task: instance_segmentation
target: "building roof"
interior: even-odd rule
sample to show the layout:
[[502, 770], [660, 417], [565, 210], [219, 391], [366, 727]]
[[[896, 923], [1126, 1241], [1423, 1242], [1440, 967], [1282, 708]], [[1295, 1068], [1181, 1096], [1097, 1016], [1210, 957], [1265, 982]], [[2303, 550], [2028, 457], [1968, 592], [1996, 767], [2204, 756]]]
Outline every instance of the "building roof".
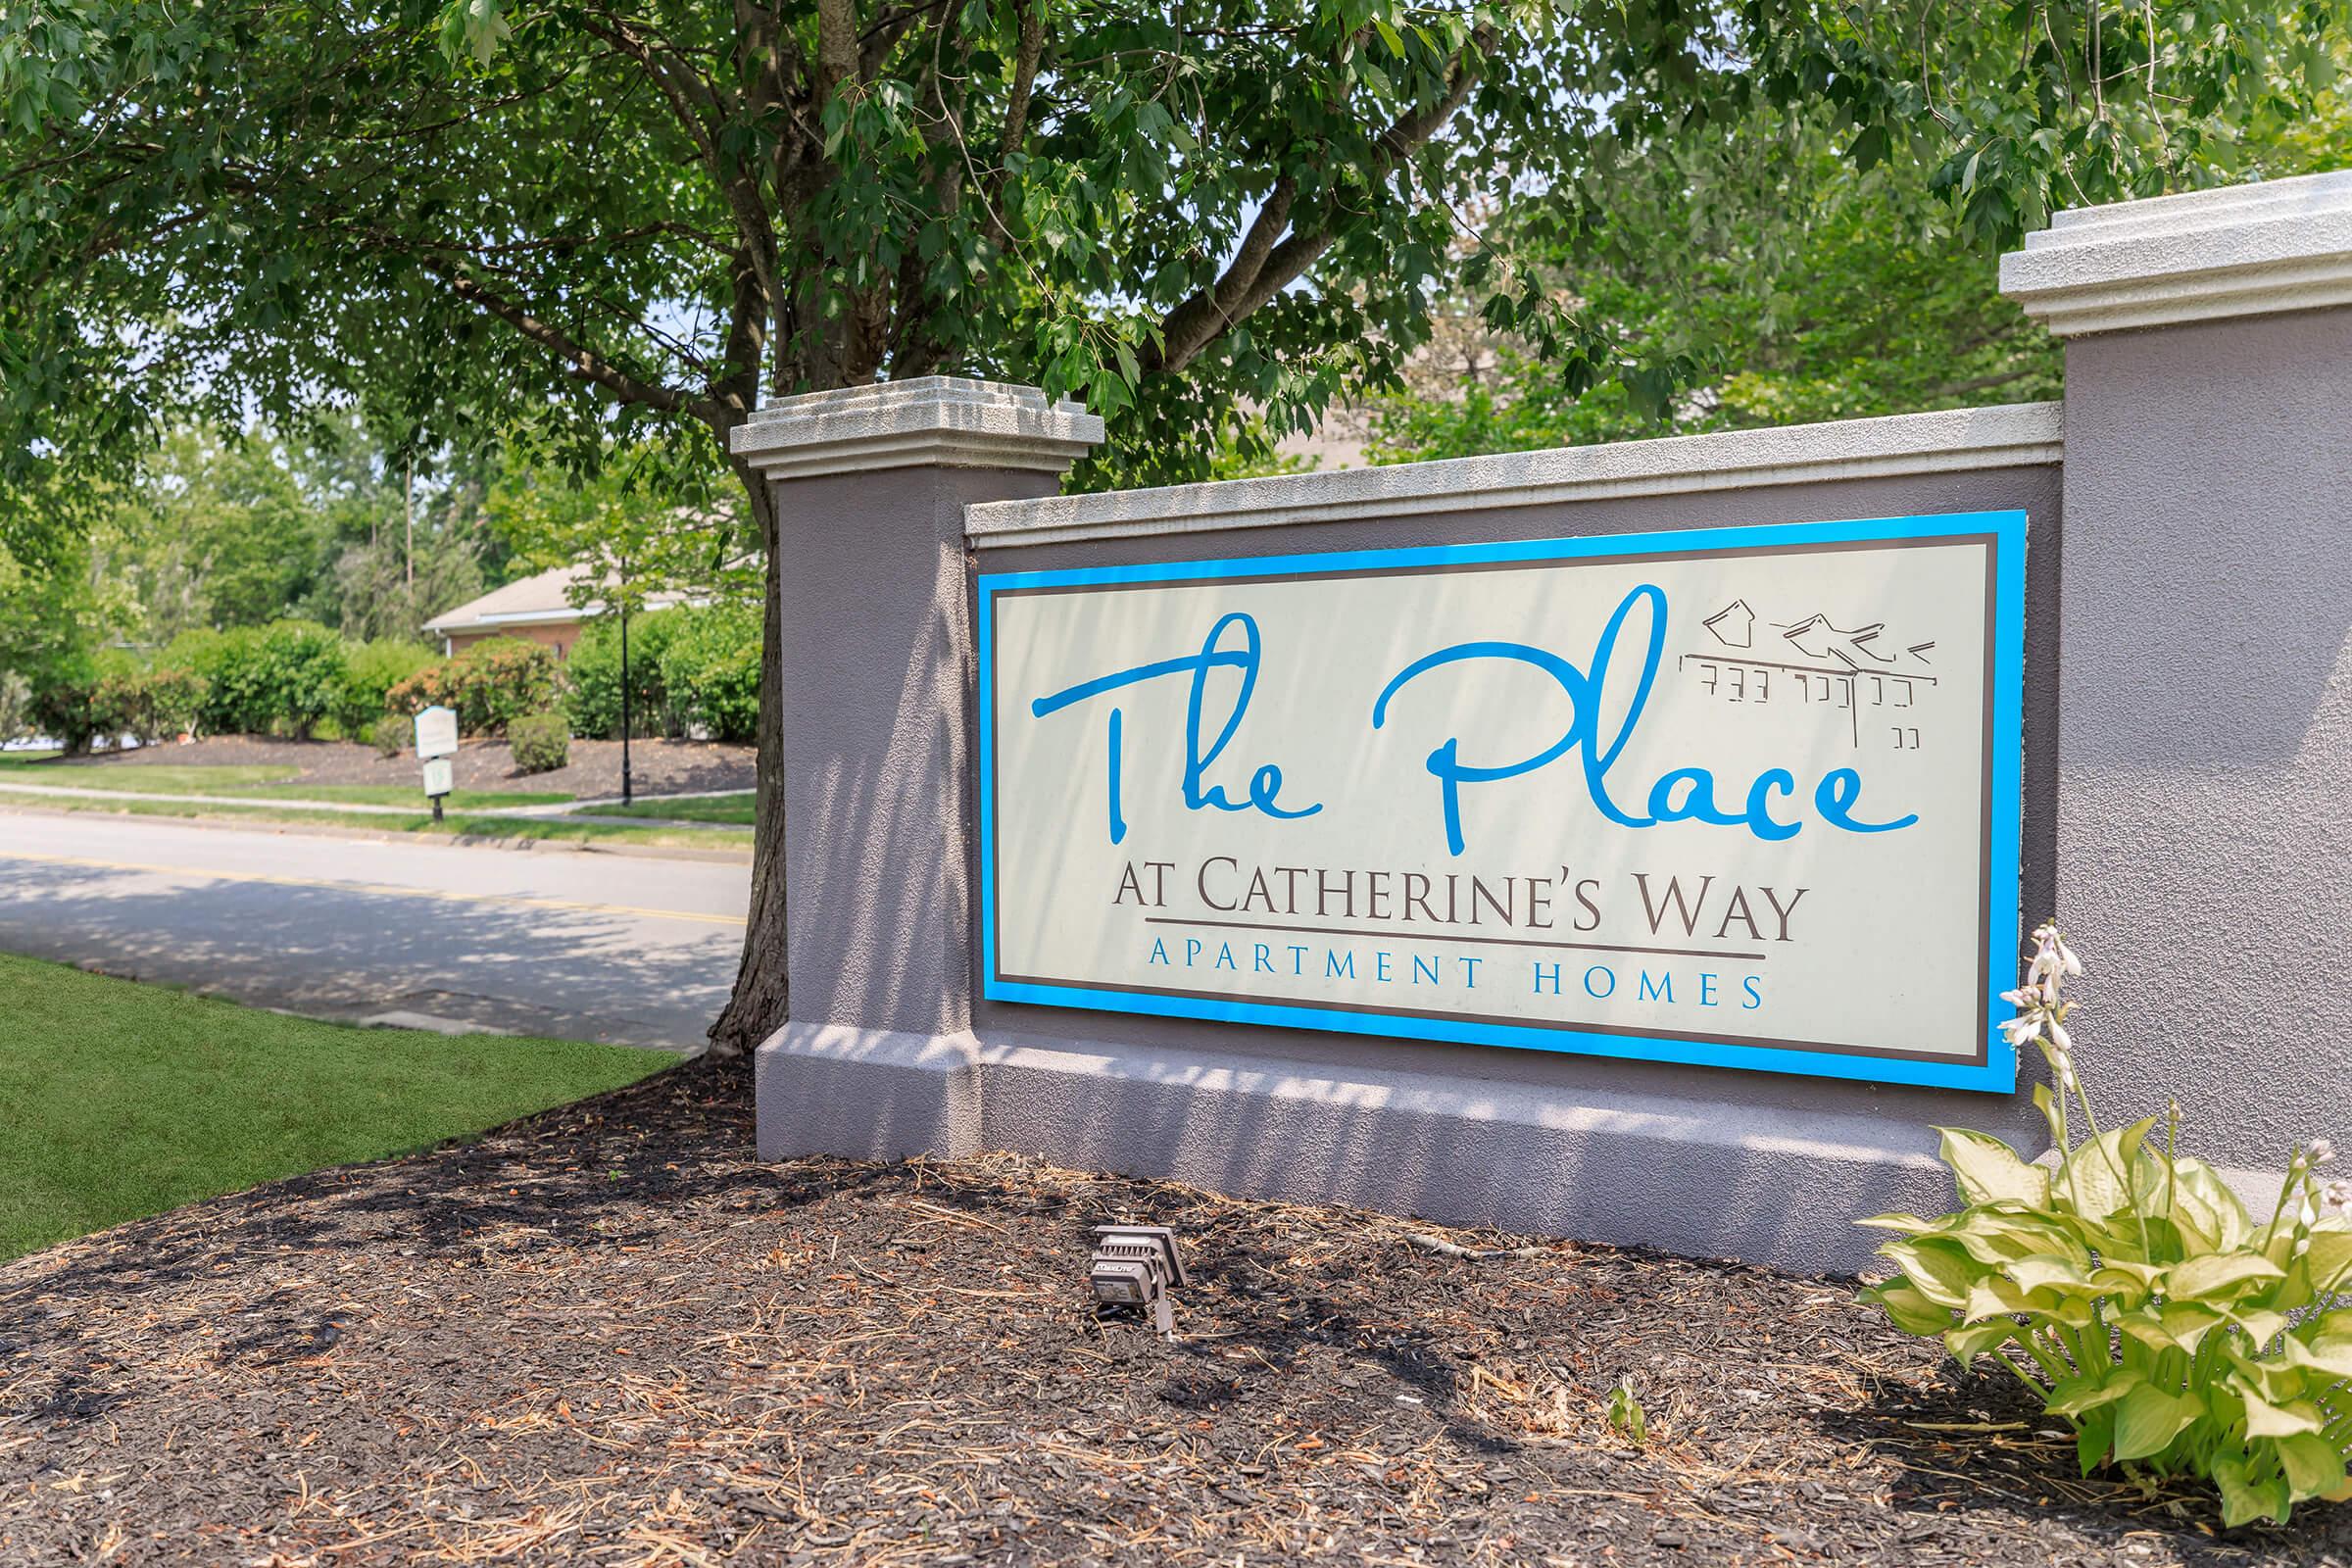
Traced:
[[[577, 565], [551, 568], [508, 584], [433, 617], [424, 624], [425, 631], [438, 635], [501, 629], [505, 627], [570, 623], [601, 614], [603, 606], [592, 603], [584, 609], [573, 606], [567, 594], [585, 570]], [[657, 610], [687, 603], [690, 596], [682, 592], [657, 589], [647, 594], [646, 609]]]

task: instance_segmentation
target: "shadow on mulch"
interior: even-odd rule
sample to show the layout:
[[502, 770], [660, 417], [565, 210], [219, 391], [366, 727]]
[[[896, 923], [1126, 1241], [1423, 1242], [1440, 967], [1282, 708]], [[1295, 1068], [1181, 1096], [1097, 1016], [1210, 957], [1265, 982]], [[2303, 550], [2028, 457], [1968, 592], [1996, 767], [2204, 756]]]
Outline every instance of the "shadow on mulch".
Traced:
[[[2216, 1535], [2206, 1499], [2078, 1477], [2068, 1445], [1987, 1372], [1969, 1377], [1850, 1302], [1850, 1283], [1568, 1244], [1472, 1262], [1414, 1246], [1411, 1222], [1060, 1170], [1009, 1156], [893, 1165], [752, 1159], [748, 1074], [700, 1064], [439, 1151], [257, 1188], [0, 1266], [0, 1561], [236, 1562], [1070, 1563], [1483, 1562], [2330, 1563], [2352, 1555], [2352, 1508], [2310, 1512], [2293, 1530]], [[1146, 1217], [1180, 1228], [1191, 1274], [1175, 1344], [1091, 1307], [1082, 1280], [1093, 1223]], [[1606, 1427], [1601, 1402], [1623, 1377], [1646, 1404], [1651, 1439], [1637, 1446]]]

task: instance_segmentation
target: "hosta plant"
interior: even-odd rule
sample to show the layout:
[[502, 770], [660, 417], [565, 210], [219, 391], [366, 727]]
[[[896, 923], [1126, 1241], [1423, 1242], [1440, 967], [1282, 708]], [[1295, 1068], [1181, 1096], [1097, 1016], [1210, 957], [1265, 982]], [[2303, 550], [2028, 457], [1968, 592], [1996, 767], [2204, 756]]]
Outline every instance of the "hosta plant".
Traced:
[[2036, 930], [2025, 984], [2005, 997], [2019, 1012], [2004, 1028], [2015, 1044], [2037, 1043], [2053, 1080], [2034, 1090], [2053, 1141], [2049, 1152], [2030, 1162], [1996, 1138], [1964, 1129], [1938, 1129], [1963, 1207], [1936, 1219], [1890, 1213], [1861, 1223], [1898, 1234], [1880, 1249], [1901, 1275], [1862, 1293], [1904, 1331], [1938, 1336], [1963, 1365], [1988, 1354], [2028, 1385], [2048, 1413], [2072, 1425], [2084, 1474], [2112, 1461], [2159, 1475], [2201, 1475], [2217, 1486], [2228, 1526], [2265, 1517], [2283, 1523], [2299, 1500], [2352, 1500], [2352, 1183], [2321, 1178], [2334, 1152], [2325, 1138], [2295, 1150], [2269, 1214], [2251, 1213], [2214, 1167], [2179, 1152], [2180, 1109], [2102, 1129], [2076, 1069], [2065, 985], [2082, 969], [2055, 927]]

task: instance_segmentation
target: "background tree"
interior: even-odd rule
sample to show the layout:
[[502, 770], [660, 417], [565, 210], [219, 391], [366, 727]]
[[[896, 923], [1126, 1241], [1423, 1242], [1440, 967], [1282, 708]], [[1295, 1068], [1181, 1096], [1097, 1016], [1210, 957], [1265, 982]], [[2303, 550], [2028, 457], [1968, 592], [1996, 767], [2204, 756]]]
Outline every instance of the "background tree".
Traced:
[[[1629, 377], [1575, 390], [1519, 335], [1494, 330], [1458, 295], [1438, 313], [1431, 341], [1404, 370], [1405, 388], [1357, 411], [1373, 462], [1408, 461], [1676, 433], [1874, 416], [2058, 396], [2064, 361], [2059, 343], [1997, 291], [1997, 251], [1964, 234], [1965, 212], [1933, 187], [1933, 169], [1898, 159], [1860, 168], [1827, 111], [1758, 106], [1731, 123], [1671, 132], [1633, 150], [1609, 175], [1610, 209], [1587, 227], [1561, 232], [1541, 209], [1498, 212], [1491, 228], [1534, 230], [1515, 249], [1571, 307], [1615, 322], [1632, 360], [1680, 370], [1645, 387]], [[2280, 95], [2205, 151], [2234, 178], [2273, 178], [2352, 166], [2352, 103], [2329, 87], [2305, 112], [2279, 118]], [[2352, 40], [2338, 40], [2329, 65], [2340, 69]]]
[[738, 495], [721, 492], [711, 469], [678, 471], [659, 450], [607, 453], [591, 474], [517, 466], [501, 475], [484, 500], [484, 517], [519, 571], [564, 567], [578, 568], [566, 596], [574, 608], [642, 613], [652, 594], [667, 591], [709, 601], [757, 598], [761, 588], [757, 542], [744, 523]]
[[[1749, 0], [1737, 5], [1215, 0], [1171, 7], [1086, 0], [408, 0], [289, 7], [263, 0], [16, 0], [0, 29], [0, 412], [19, 459], [118, 460], [159, 409], [284, 418], [322, 391], [362, 397], [380, 427], [478, 442], [502, 432], [582, 464], [657, 425], [715, 462], [762, 396], [951, 369], [1025, 379], [1085, 396], [1121, 433], [1084, 481], [1197, 473], [1245, 397], [1275, 431], [1298, 426], [1339, 394], [1387, 384], [1423, 340], [1441, 284], [1458, 280], [1492, 326], [1517, 332], [1576, 389], [1615, 375], [1650, 396], [1675, 370], [1621, 354], [1608, 321], [1562, 307], [1540, 270], [1477, 242], [1457, 267], [1464, 212], [1509, 193], [1543, 204], [1567, 230], [1605, 214], [1620, 151], [1676, 124], [1728, 123], [1760, 103], [1822, 105], [1858, 163], [1902, 157], [1936, 168], [1975, 237], [2002, 237], [2037, 220], [2053, 197], [2095, 202], [2199, 177], [2215, 131], [2317, 71], [2343, 2], [2026, 0], [2002, 10]], [[758, 846], [742, 978], [713, 1037], [723, 1049], [755, 1042], [784, 1011], [777, 670], [769, 624]], [[746, 474], [749, 508], [778, 573], [769, 498]]]

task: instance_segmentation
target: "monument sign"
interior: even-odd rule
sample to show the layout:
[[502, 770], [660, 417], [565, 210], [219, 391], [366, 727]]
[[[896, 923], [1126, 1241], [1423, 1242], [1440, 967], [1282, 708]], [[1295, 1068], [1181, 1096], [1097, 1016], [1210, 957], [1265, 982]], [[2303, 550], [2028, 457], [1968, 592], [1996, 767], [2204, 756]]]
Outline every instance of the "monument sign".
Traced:
[[1005, 1001], [2006, 1091], [2015, 1062], [1998, 1034], [2018, 925], [2018, 830], [2025, 514], [1993, 513], [990, 574], [979, 576], [983, 991]]

